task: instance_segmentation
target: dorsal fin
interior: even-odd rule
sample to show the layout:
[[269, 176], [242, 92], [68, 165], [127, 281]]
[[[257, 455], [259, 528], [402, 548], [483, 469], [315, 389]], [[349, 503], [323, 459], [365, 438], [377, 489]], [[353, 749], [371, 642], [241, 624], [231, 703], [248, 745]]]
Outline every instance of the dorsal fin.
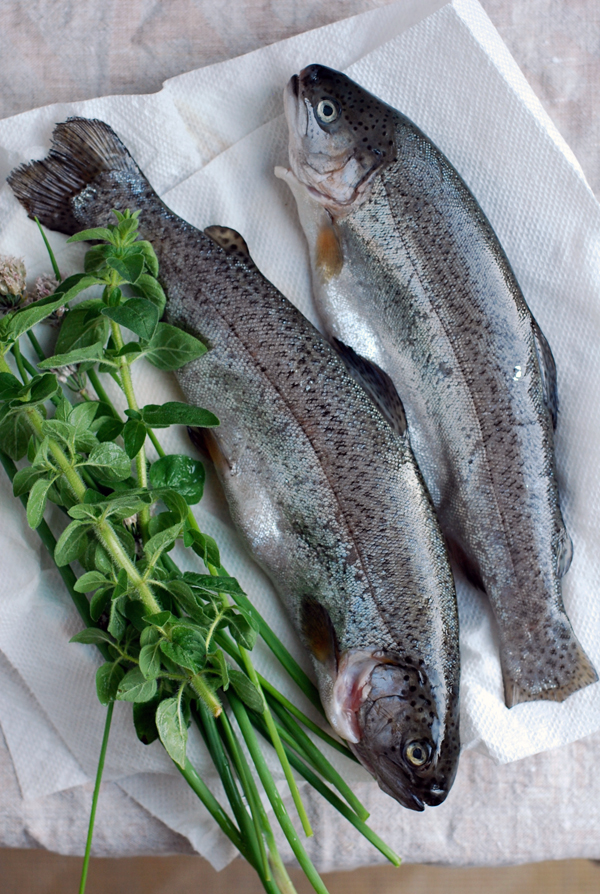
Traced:
[[248, 265], [255, 265], [250, 255], [247, 243], [239, 233], [231, 228], [217, 225], [213, 225], [204, 229], [204, 233], [229, 254], [239, 257]]
[[401, 436], [406, 432], [407, 424], [402, 401], [390, 376], [376, 364], [356, 353], [353, 349], [336, 338], [331, 338], [332, 345], [344, 363], [349, 373], [363, 388], [395, 432]]
[[551, 415], [554, 429], [556, 429], [558, 408], [557, 379], [556, 367], [551, 348], [537, 323], [533, 318], [532, 326], [536, 351], [542, 376], [542, 380], [544, 401]]

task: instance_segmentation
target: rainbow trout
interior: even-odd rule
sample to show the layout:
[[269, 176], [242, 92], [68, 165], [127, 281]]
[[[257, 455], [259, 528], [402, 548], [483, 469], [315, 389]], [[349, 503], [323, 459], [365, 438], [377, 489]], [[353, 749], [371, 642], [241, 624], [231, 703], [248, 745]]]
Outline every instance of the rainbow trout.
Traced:
[[314, 663], [322, 700], [330, 723], [386, 791], [405, 806], [416, 810], [443, 802], [455, 776], [459, 750], [458, 709], [459, 657], [454, 585], [434, 511], [411, 452], [403, 424], [393, 430], [346, 371], [335, 352], [303, 315], [258, 272], [239, 233], [217, 226], [201, 232], [172, 213], [157, 196], [114, 132], [104, 122], [73, 119], [57, 126], [48, 158], [13, 170], [8, 181], [31, 217], [37, 215], [47, 227], [66, 233], [109, 224], [112, 209], [139, 209], [141, 237], [151, 241], [159, 258], [162, 281], [168, 296], [166, 320], [196, 334], [209, 348], [208, 354], [177, 372], [186, 400], [214, 411], [221, 424], [206, 437], [234, 519], [251, 552], [273, 581]]
[[[290, 80], [284, 95], [290, 138], [290, 171], [276, 170], [292, 189], [309, 244], [316, 306], [326, 333], [351, 366], [359, 354], [364, 371], [372, 362], [389, 373], [404, 405], [412, 447], [430, 493], [453, 558], [470, 580], [487, 593], [497, 621], [506, 705], [543, 698], [559, 701], [598, 678], [575, 636], [562, 604], [561, 581], [571, 562], [572, 545], [561, 516], [554, 464], [553, 433], [557, 413], [556, 372], [551, 350], [525, 302], [508, 261], [484, 213], [450, 162], [412, 122], [339, 72], [313, 64]], [[373, 395], [385, 407], [387, 395]]]

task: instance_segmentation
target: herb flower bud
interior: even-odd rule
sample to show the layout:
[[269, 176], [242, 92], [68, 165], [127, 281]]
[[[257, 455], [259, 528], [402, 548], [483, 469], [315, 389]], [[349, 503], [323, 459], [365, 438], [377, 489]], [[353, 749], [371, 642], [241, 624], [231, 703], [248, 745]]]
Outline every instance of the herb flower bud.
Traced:
[[26, 289], [26, 272], [23, 259], [16, 258], [11, 256], [0, 255], [0, 306], [7, 308], [11, 308], [17, 306], [21, 301]]
[[44, 274], [44, 275], [37, 277], [35, 283], [35, 300], [39, 300], [53, 294], [59, 284], [59, 282], [53, 274]]

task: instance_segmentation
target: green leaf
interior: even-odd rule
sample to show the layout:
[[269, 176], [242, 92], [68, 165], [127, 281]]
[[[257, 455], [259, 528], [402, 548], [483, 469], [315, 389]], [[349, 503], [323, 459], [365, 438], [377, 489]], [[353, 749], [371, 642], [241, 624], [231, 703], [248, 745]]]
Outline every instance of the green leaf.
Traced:
[[188, 363], [201, 357], [208, 349], [198, 339], [178, 328], [166, 323], [159, 323], [154, 334], [147, 347], [146, 354], [148, 361], [161, 370], [173, 370], [178, 369]]
[[102, 587], [97, 590], [90, 601], [90, 615], [93, 621], [98, 621], [110, 603], [113, 589], [110, 585], [107, 587]]
[[103, 354], [102, 344], [96, 343], [88, 347], [80, 347], [63, 354], [56, 354], [37, 364], [40, 369], [53, 369], [71, 365], [72, 364], [92, 360], [98, 360], [102, 358]]
[[96, 227], [76, 233], [67, 240], [67, 243], [86, 241], [106, 241], [114, 245], [116, 244], [116, 238], [114, 228], [111, 229], [102, 227]]
[[207, 590], [223, 593], [233, 593], [245, 595], [243, 590], [235, 578], [227, 576], [221, 576], [203, 575], [193, 572], [185, 572], [183, 578], [189, 585]]
[[69, 415], [69, 422], [74, 425], [77, 433], [87, 430], [95, 418], [99, 410], [99, 403], [95, 401], [82, 401], [74, 406]]
[[84, 259], [84, 269], [87, 274], [99, 276], [106, 269], [106, 259], [110, 253], [114, 250], [112, 245], [103, 244], [90, 248], [86, 253]]
[[118, 437], [122, 432], [125, 424], [120, 420], [106, 416], [108, 417], [103, 417], [95, 432], [98, 440], [103, 443], [104, 442], [112, 441]]
[[125, 425], [123, 431], [123, 438], [125, 450], [130, 459], [135, 458], [143, 446], [147, 435], [147, 429], [143, 423], [131, 418]]
[[219, 421], [215, 415], [209, 411], [201, 408], [190, 406], [184, 402], [171, 401], [160, 405], [147, 405], [141, 409], [143, 421], [149, 426], [153, 428], [167, 427], [173, 424], [182, 424], [188, 426], [210, 427], [219, 426]]
[[141, 240], [135, 244], [141, 250], [145, 263], [152, 277], [153, 278], [158, 276], [159, 266], [157, 257], [153, 247], [149, 241]]
[[217, 568], [220, 568], [220, 555], [218, 547], [215, 540], [209, 536], [193, 529], [189, 531], [192, 539], [192, 550], [201, 558], [205, 565], [209, 564]]
[[133, 706], [133, 717], [136, 734], [138, 738], [143, 744], [148, 745], [158, 738], [158, 731], [155, 718], [157, 708], [161, 700], [160, 695], [149, 701], [144, 703], [135, 703]]
[[40, 478], [34, 484], [29, 495], [27, 506], [27, 520], [29, 525], [32, 529], [36, 529], [42, 521], [44, 512], [46, 505], [48, 491], [53, 482], [53, 479], [44, 478]]
[[101, 444], [91, 452], [87, 460], [83, 465], [95, 467], [99, 472], [103, 479], [110, 481], [118, 481], [123, 480], [129, 477], [131, 470], [131, 461], [125, 450], [110, 442], [106, 442]]
[[149, 625], [145, 626], [140, 636], [140, 644], [142, 647], [148, 645], [156, 643], [161, 636], [160, 631], [153, 626]]
[[74, 561], [80, 557], [86, 549], [88, 541], [88, 533], [90, 526], [86, 521], [75, 520], [69, 524], [60, 537], [56, 545], [54, 553], [54, 560], [59, 567], [66, 565]]
[[116, 698], [119, 700], [133, 702], [146, 702], [155, 696], [157, 689], [157, 683], [155, 679], [147, 680], [146, 679], [139, 668], [136, 667], [126, 673], [119, 685]]
[[70, 639], [70, 643], [78, 643], [99, 645], [100, 644], [107, 643], [111, 645], [115, 644], [113, 637], [105, 631], [99, 628], [94, 627], [90, 627], [81, 631]]
[[160, 554], [164, 551], [168, 551], [174, 544], [181, 533], [182, 525], [178, 523], [156, 534], [148, 540], [144, 547], [144, 554], [150, 563], [154, 563]]
[[17, 472], [13, 480], [13, 493], [16, 498], [28, 492], [31, 488], [37, 479], [46, 474], [44, 469], [35, 469], [30, 466], [27, 466]]
[[220, 678], [219, 686], [225, 691], [229, 686], [229, 669], [225, 659], [224, 653], [219, 649], [209, 655], [210, 664], [215, 668]]
[[206, 648], [204, 640], [195, 629], [185, 626], [175, 626], [171, 632], [172, 641], [160, 640], [160, 649], [165, 655], [177, 664], [196, 673], [200, 671], [206, 662]]
[[110, 583], [105, 576], [105, 575], [98, 571], [92, 570], [82, 575], [76, 582], [74, 586], [74, 591], [82, 593], [89, 593], [101, 586]]
[[240, 645], [249, 650], [253, 649], [256, 642], [257, 632], [253, 618], [251, 622], [249, 617], [244, 615], [239, 612], [229, 617], [229, 630], [232, 636]]
[[149, 477], [152, 487], [164, 487], [176, 489], [184, 498], [188, 504], [192, 505], [199, 502], [203, 494], [205, 479], [205, 469], [201, 462], [185, 455], [167, 455], [154, 462], [150, 468]]
[[110, 615], [108, 627], [108, 631], [114, 636], [117, 641], [120, 641], [125, 633], [127, 626], [126, 620], [123, 611], [125, 605], [126, 597], [112, 599], [110, 607]]
[[96, 677], [96, 687], [99, 700], [103, 705], [107, 705], [116, 699], [119, 686], [124, 676], [125, 672], [118, 660], [113, 663], [105, 663], [97, 670]]
[[143, 273], [131, 288], [134, 293], [152, 302], [157, 308], [159, 320], [163, 313], [166, 303], [166, 296], [161, 286], [153, 276]]
[[170, 611], [163, 611], [151, 615], [147, 615], [143, 618], [150, 624], [159, 628], [163, 628], [172, 621], [174, 620], [174, 618]]
[[160, 498], [172, 515], [177, 521], [182, 521], [186, 519], [189, 511], [187, 503], [183, 497], [176, 490], [170, 489], [160, 490]]
[[0, 375], [0, 400], [11, 400], [17, 398], [21, 393], [24, 384], [16, 377], [10, 373], [2, 372]]
[[107, 507], [106, 516], [116, 520], [121, 520], [131, 517], [152, 503], [151, 495], [147, 493], [139, 494], [126, 494], [122, 496], [112, 496], [108, 498], [103, 498], [103, 505]]
[[51, 397], [59, 388], [57, 379], [54, 374], [46, 373], [46, 374], [32, 378], [29, 384], [30, 392], [29, 404], [42, 403]]
[[52, 438], [63, 442], [63, 443], [68, 445], [71, 441], [74, 431], [73, 427], [68, 423], [54, 419], [49, 420], [45, 420], [42, 425], [42, 433], [44, 437]]
[[186, 751], [188, 732], [181, 706], [181, 699], [175, 698], [169, 698], [161, 702], [156, 713], [156, 724], [161, 741], [170, 757], [181, 767], [185, 767]]
[[92, 504], [86, 502], [82, 503], [77, 503], [68, 510], [70, 517], [83, 521], [87, 520], [93, 522], [102, 516], [103, 511], [102, 507], [97, 504]]
[[151, 339], [158, 323], [159, 312], [154, 303], [144, 298], [131, 298], [119, 307], [105, 308], [103, 314], [122, 326], [130, 330], [143, 339]]
[[95, 344], [104, 345], [108, 337], [110, 326], [109, 321], [100, 314], [105, 305], [101, 299], [91, 299], [82, 302], [67, 312], [63, 320], [55, 347], [56, 354], [63, 354], [75, 349], [87, 347]]
[[143, 604], [136, 599], [127, 603], [125, 614], [127, 618], [131, 623], [130, 632], [134, 629], [140, 633], [145, 629], [147, 625], [143, 620], [146, 610]]
[[143, 646], [140, 652], [139, 659], [139, 667], [142, 674], [146, 679], [158, 677], [161, 666], [161, 654], [160, 645], [161, 639], [159, 641]]
[[120, 259], [113, 256], [107, 257], [107, 265], [118, 272], [124, 281], [130, 283], [135, 283], [143, 271], [144, 261], [143, 257], [139, 254], [131, 254], [128, 256]]
[[263, 698], [261, 694], [248, 677], [240, 671], [229, 667], [229, 674], [230, 682], [239, 698], [252, 710], [258, 713], [263, 713], [265, 707]]

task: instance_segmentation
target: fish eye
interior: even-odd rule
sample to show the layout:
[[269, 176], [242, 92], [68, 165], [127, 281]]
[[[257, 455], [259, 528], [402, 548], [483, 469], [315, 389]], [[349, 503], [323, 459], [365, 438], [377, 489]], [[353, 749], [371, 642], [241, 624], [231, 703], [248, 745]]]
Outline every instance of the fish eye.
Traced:
[[404, 752], [406, 760], [414, 767], [421, 767], [428, 762], [431, 754], [431, 746], [426, 741], [413, 741], [407, 745]]
[[319, 120], [320, 121], [325, 124], [329, 124], [335, 121], [340, 116], [341, 112], [337, 104], [333, 100], [327, 99], [323, 99], [318, 104], [316, 108], [316, 115]]

